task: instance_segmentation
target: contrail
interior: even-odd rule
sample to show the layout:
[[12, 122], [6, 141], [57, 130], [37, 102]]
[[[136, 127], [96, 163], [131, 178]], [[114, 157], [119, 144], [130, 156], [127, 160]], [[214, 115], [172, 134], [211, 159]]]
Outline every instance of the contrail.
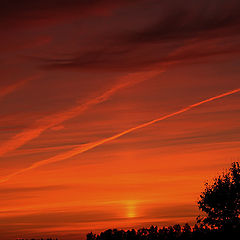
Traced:
[[32, 77], [28, 77], [30, 78], [23, 79], [17, 82], [4, 87], [0, 89], [0, 98], [3, 97], [4, 97], [9, 94], [13, 92], [19, 88], [24, 85], [28, 82], [40, 76], [34, 76]]
[[1, 179], [0, 178], [0, 183], [6, 182], [7, 181], [11, 178], [15, 176], [33, 169], [52, 163], [62, 161], [69, 158], [79, 154], [85, 152], [98, 146], [108, 142], [116, 139], [120, 137], [136, 130], [139, 129], [146, 127], [155, 123], [175, 116], [183, 113], [191, 109], [199, 106], [206, 103], [231, 95], [235, 93], [240, 92], [240, 88], [234, 90], [226, 92], [221, 94], [204, 100], [188, 106], [177, 111], [163, 116], [161, 117], [147, 122], [128, 129], [112, 136], [95, 142], [91, 142], [86, 144], [82, 144], [77, 147], [76, 147], [71, 150], [64, 153], [59, 154], [50, 158], [37, 162], [28, 167], [11, 174]]
[[51, 128], [79, 115], [85, 111], [90, 107], [103, 102], [107, 100], [118, 91], [126, 87], [133, 85], [151, 78], [165, 71], [163, 70], [157, 70], [155, 71], [141, 72], [135, 73], [131, 73], [123, 77], [121, 77], [117, 84], [100, 95], [82, 104], [79, 104], [73, 107], [61, 112], [55, 113], [46, 117], [44, 117], [38, 120], [31, 126], [16, 135], [10, 139], [6, 141], [0, 145], [0, 156], [1, 156], [20, 147], [29, 141], [37, 137], [46, 130]]

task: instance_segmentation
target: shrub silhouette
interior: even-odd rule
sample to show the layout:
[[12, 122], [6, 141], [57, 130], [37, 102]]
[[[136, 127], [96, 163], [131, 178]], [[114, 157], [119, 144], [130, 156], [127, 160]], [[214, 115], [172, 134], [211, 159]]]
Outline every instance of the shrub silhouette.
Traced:
[[240, 216], [240, 167], [238, 162], [234, 162], [228, 172], [224, 173], [220, 176], [214, 179], [213, 183], [211, 185], [207, 183], [204, 192], [200, 196], [200, 200], [198, 203], [199, 209], [206, 213], [206, 217], [202, 218], [199, 222], [206, 224], [213, 228], [218, 228], [222, 229], [235, 228], [239, 225], [240, 221], [239, 214]]

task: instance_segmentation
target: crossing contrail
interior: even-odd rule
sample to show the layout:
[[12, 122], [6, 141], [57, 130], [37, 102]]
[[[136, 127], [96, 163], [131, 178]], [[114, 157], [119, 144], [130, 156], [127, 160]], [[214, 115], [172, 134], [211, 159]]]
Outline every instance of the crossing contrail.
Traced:
[[15, 176], [33, 169], [52, 163], [59, 162], [79, 154], [87, 151], [105, 143], [109, 142], [129, 133], [134, 131], [148, 126], [166, 119], [176, 116], [201, 105], [224, 97], [240, 92], [240, 88], [234, 90], [226, 92], [216, 96], [209, 98], [188, 106], [177, 111], [163, 116], [150, 121], [144, 123], [128, 129], [112, 136], [103, 139], [98, 141], [92, 142], [86, 144], [82, 144], [76, 147], [69, 151], [62, 153], [59, 154], [49, 158], [35, 163], [28, 167], [20, 170], [0, 179], [0, 183], [6, 182], [11, 178]]
[[[116, 93], [122, 89], [147, 80], [160, 74], [165, 70], [154, 70], [156, 71], [140, 72], [127, 74], [127, 75], [120, 78], [116, 85], [112, 86], [111, 88], [107, 90], [103, 93], [81, 104], [78, 104], [70, 108], [60, 112], [54, 113], [39, 119], [34, 123], [30, 126], [14, 136], [10, 139], [0, 144], [0, 156], [1, 156], [22, 146], [28, 142], [36, 138], [40, 135], [45, 131], [68, 120], [78, 116], [91, 107], [98, 104], [102, 103], [106, 101]], [[1, 90], [0, 95], [1, 97]]]
[[30, 77], [23, 79], [22, 79], [19, 81], [12, 84], [6, 86], [2, 88], [0, 88], [0, 98], [4, 97], [20, 88], [21, 87], [25, 84], [39, 77], [40, 76], [37, 75]]

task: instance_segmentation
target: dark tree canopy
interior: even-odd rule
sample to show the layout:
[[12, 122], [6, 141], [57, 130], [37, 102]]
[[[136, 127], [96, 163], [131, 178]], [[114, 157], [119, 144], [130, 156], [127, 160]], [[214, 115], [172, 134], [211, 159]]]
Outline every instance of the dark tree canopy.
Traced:
[[219, 228], [230, 228], [235, 227], [235, 228], [239, 225], [240, 221], [240, 167], [238, 162], [233, 162], [231, 168], [227, 172], [216, 178], [214, 180], [212, 184], [207, 183], [204, 192], [200, 195], [200, 199], [198, 203], [199, 209], [206, 213], [206, 216], [200, 221], [212, 227]]

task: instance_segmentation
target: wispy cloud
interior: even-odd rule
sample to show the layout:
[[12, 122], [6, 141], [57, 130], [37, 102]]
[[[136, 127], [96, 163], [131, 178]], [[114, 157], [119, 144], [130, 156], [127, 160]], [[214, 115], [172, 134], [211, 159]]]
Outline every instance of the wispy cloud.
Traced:
[[[20, 1], [14, 0], [10, 2], [5, 0], [1, 5], [0, 13], [1, 25], [3, 29], [7, 28], [26, 27], [40, 26], [56, 24], [57, 23], [82, 18], [90, 15], [105, 15], [115, 9], [123, 5], [128, 5], [129, 1], [124, 0], [120, 1], [98, 0], [92, 0], [88, 1], [80, 0], [79, 1], [71, 0], [55, 1], [57, 0], [49, 1], [48, 0], [34, 1], [24, 0]], [[136, 1], [130, 1], [133, 2], [138, 2]]]
[[[110, 41], [104, 44], [104, 41], [96, 48], [86, 51], [80, 49], [76, 51], [68, 57], [62, 58], [49, 56], [42, 61], [45, 69], [69, 70], [88, 71], [137, 71], [141, 69], [149, 70], [154, 68], [156, 63], [162, 63], [176, 61], [185, 63], [190, 61], [194, 61], [212, 56], [230, 54], [235, 54], [240, 52], [239, 40], [232, 40], [232, 38], [239, 38], [240, 16], [239, 18], [240, 4], [238, 1], [231, 0], [226, 3], [226, 1], [218, 1], [214, 0], [210, 2], [205, 0], [199, 1], [198, 2], [190, 0], [183, 4], [176, 0], [172, 1], [163, 1], [155, 2], [155, 10], [152, 10], [158, 17], [143, 26], [137, 26], [130, 31], [124, 31], [109, 35]], [[172, 52], [182, 45], [191, 47], [194, 43], [195, 47], [189, 48], [185, 51], [170, 57], [169, 52]], [[151, 1], [146, 4], [152, 4]]]
[[0, 89], [0, 98], [4, 97], [9, 94], [17, 90], [27, 83], [28, 82], [34, 79], [38, 78], [38, 76], [32, 76], [34, 77], [25, 78], [14, 83], [1, 88]]
[[6, 182], [10, 179], [15, 176], [26, 172], [37, 168], [51, 163], [59, 162], [79, 154], [85, 152], [105, 143], [112, 141], [122, 136], [142, 128], [149, 126], [153, 124], [178, 115], [204, 104], [221, 98], [240, 92], [240, 88], [237, 89], [233, 90], [232, 90], [204, 100], [188, 106], [177, 111], [163, 116], [161, 117], [147, 122], [128, 129], [112, 136], [95, 142], [91, 142], [86, 144], [82, 144], [75, 148], [69, 151], [62, 153], [41, 161], [37, 162], [26, 168], [20, 170], [5, 177], [1, 179], [0, 180], [2, 183]]
[[214, 0], [210, 2], [205, 0], [195, 2], [197, 1], [188, 0], [186, 4], [183, 4], [178, 1], [174, 0], [172, 2], [166, 1], [163, 3], [158, 3], [156, 7], [161, 6], [162, 10], [158, 19], [152, 24], [139, 30], [134, 31], [125, 37], [126, 42], [129, 42], [137, 44], [142, 43], [162, 43], [168, 41], [172, 42], [177, 41], [191, 39], [208, 39], [230, 37], [228, 36], [239, 35], [238, 29], [240, 24], [240, 17], [238, 13], [240, 8], [240, 2], [233, 0], [227, 1], [222, 1]]
[[48, 129], [52, 128], [59, 125], [65, 121], [75, 117], [79, 115], [85, 111], [89, 108], [95, 105], [103, 102], [107, 100], [117, 92], [122, 89], [146, 80], [155, 76], [161, 73], [163, 71], [159, 70], [160, 71], [153, 71], [142, 73], [144, 72], [138, 73], [132, 73], [125, 76], [120, 79], [117, 84], [102, 94], [82, 104], [73, 107], [61, 112], [55, 113], [46, 117], [44, 117], [38, 120], [31, 126], [16, 135], [12, 138], [4, 142], [0, 146], [0, 156], [1, 156], [20, 147], [29, 141], [38, 137], [42, 133]]

